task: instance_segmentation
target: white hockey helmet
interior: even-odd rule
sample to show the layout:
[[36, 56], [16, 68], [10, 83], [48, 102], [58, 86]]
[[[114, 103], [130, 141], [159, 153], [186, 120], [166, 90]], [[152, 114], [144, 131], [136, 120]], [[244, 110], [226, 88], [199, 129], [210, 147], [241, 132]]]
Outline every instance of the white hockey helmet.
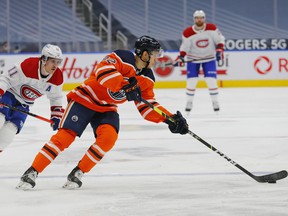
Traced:
[[56, 45], [46, 44], [43, 48], [41, 54], [42, 58], [44, 55], [44, 59], [47, 60], [47, 58], [53, 58], [63, 60], [63, 57], [61, 49], [57, 46]]
[[196, 10], [193, 15], [194, 20], [196, 17], [203, 17], [205, 20], [206, 16], [203, 10]]

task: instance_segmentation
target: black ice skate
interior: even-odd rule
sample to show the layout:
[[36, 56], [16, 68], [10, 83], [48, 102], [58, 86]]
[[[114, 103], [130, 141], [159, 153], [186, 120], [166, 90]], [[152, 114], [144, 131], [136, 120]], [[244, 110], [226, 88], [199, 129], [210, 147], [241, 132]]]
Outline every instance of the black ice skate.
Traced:
[[212, 104], [213, 104], [213, 108], [215, 112], [219, 112], [220, 111], [219, 102], [217, 101], [213, 101]]
[[36, 185], [35, 181], [38, 175], [38, 172], [31, 166], [22, 176], [19, 183], [16, 188], [22, 190], [28, 190], [34, 188], [35, 184]]
[[192, 110], [193, 102], [191, 101], [187, 101], [185, 109], [186, 114], [189, 115], [190, 111]]
[[82, 172], [78, 166], [76, 166], [71, 172], [68, 176], [67, 178], [67, 182], [63, 185], [63, 188], [70, 189], [68, 190], [79, 188], [83, 185], [82, 184], [81, 179], [84, 173]]

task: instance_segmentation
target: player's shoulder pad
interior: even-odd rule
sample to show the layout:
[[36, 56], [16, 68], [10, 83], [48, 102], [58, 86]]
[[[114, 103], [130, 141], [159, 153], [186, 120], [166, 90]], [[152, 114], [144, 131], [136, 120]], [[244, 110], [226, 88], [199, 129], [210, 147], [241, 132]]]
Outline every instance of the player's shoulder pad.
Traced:
[[197, 33], [193, 30], [192, 26], [190, 26], [186, 28], [183, 32], [183, 36], [187, 38]]
[[119, 57], [120, 57], [123, 62], [128, 63], [132, 65], [135, 65], [135, 57], [133, 53], [131, 51], [127, 50], [115, 50], [114, 53]]
[[208, 30], [215, 31], [217, 28], [218, 27], [214, 24], [210, 23], [206, 23], [206, 27], [205, 30], [208, 31], [206, 30], [210, 31]]
[[40, 58], [38, 57], [31, 57], [24, 60], [24, 61], [20, 63], [20, 66], [23, 72], [26, 77], [31, 78], [37, 79], [38, 77], [38, 69]]
[[63, 74], [63, 73], [58, 67], [55, 72], [54, 72], [52, 76], [48, 81], [48, 82], [57, 86], [61, 85], [61, 83], [62, 85], [64, 81]]
[[141, 72], [141, 75], [146, 76], [144, 77], [150, 78], [154, 83], [155, 81], [155, 77], [153, 72], [152, 69], [144, 68], [143, 68]]

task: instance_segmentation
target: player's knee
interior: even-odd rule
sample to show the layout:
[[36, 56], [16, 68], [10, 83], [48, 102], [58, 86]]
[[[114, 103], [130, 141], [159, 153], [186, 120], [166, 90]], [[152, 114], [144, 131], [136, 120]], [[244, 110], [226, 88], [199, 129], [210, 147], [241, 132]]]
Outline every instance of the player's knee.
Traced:
[[96, 131], [97, 137], [96, 142], [97, 144], [103, 151], [108, 152], [114, 145], [118, 137], [118, 134], [115, 128], [111, 125], [107, 124], [103, 124], [98, 127]]
[[3, 151], [13, 140], [16, 134], [18, 129], [16, 125], [11, 122], [6, 122], [0, 130], [0, 135], [1, 139], [0, 144], [0, 150]]
[[218, 87], [217, 83], [217, 79], [214, 77], [206, 77], [205, 80], [209, 89], [214, 89]]
[[60, 128], [57, 133], [51, 137], [50, 141], [55, 145], [62, 151], [66, 148], [68, 148], [75, 139], [76, 135], [77, 135], [74, 131], [66, 129]]
[[189, 89], [196, 89], [196, 88], [198, 81], [198, 77], [195, 77], [187, 79], [187, 81], [186, 88]]

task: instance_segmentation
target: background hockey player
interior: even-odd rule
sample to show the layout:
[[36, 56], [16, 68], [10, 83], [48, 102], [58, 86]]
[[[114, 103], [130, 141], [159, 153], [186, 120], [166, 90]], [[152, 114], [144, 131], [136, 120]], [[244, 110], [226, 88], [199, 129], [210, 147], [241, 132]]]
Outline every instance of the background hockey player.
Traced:
[[182, 66], [186, 60], [192, 59], [197, 61], [189, 62], [187, 64], [187, 76], [186, 93], [187, 101], [185, 110], [188, 114], [191, 111], [199, 74], [200, 66], [202, 66], [206, 83], [208, 87], [211, 98], [214, 111], [219, 111], [218, 90], [217, 80], [216, 61], [224, 60], [223, 59], [224, 42], [225, 38], [224, 37], [214, 24], [209, 23], [205, 23], [205, 13], [201, 10], [196, 10], [193, 15], [195, 25], [187, 27], [183, 32], [182, 37], [182, 43], [180, 47], [180, 55], [176, 58], [175, 62], [175, 66]]
[[0, 75], [0, 148], [0, 152], [4, 150], [12, 141], [16, 134], [18, 134], [21, 130], [27, 117], [27, 114], [12, 110], [4, 106], [1, 106], [1, 102], [25, 111], [29, 113], [29, 107], [33, 105], [35, 100], [45, 94], [50, 99], [51, 111], [51, 120], [55, 123], [51, 124], [53, 131], [57, 129], [60, 122], [60, 119], [63, 113], [62, 104], [63, 97], [62, 92], [63, 76], [62, 72], [58, 67], [63, 58], [61, 50], [58, 46], [47, 44], [42, 49], [41, 57], [32, 57], [26, 59], [18, 65], [16, 65], [7, 71]]
[[69, 103], [62, 119], [59, 131], [47, 142], [36, 156], [30, 168], [22, 176], [17, 188], [26, 190], [34, 187], [37, 175], [41, 172], [66, 148], [74, 141], [76, 136], [80, 137], [88, 124], [92, 126], [96, 140], [89, 148], [76, 166], [68, 176], [67, 181], [63, 187], [69, 189], [79, 188], [82, 184], [81, 179], [84, 173], [89, 172], [95, 165], [99, 163], [106, 153], [110, 151], [114, 145], [118, 137], [119, 127], [119, 115], [117, 112], [117, 105], [129, 101], [133, 101], [142, 117], [147, 120], [157, 123], [167, 120], [141, 101], [142, 97], [163, 111], [169, 114], [175, 120], [175, 124], [167, 122], [169, 128], [172, 133], [186, 134], [188, 131], [188, 124], [179, 111], [174, 116], [160, 105], [155, 99], [153, 90], [155, 79], [151, 68], [154, 65], [162, 50], [158, 41], [148, 36], [142, 36], [135, 43], [135, 55], [131, 52], [127, 50], [117, 50], [106, 56], [97, 66], [94, 72], [84, 83], [73, 90], [67, 95]]

